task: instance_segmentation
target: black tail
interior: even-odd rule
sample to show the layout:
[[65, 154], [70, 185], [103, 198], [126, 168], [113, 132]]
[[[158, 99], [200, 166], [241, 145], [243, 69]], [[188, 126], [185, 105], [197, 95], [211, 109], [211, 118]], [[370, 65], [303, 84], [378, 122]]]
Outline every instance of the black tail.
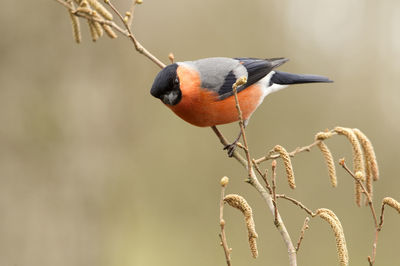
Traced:
[[275, 73], [272, 77], [270, 81], [272, 83], [283, 85], [297, 84], [308, 83], [329, 83], [334, 82], [327, 77], [315, 75], [301, 74], [293, 74], [285, 72], [277, 71], [275, 71]]

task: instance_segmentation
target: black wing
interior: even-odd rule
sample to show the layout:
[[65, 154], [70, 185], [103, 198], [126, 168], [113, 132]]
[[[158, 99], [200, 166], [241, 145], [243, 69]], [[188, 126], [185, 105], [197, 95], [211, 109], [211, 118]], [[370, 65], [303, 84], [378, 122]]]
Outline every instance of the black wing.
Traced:
[[[283, 64], [288, 61], [288, 59], [282, 58], [263, 59], [251, 58], [234, 58], [237, 60], [246, 68], [248, 76], [246, 84], [238, 88], [238, 93], [243, 90], [247, 88], [257, 82], [263, 78], [275, 68]], [[222, 100], [229, 97], [233, 95], [232, 87], [236, 80], [241, 77], [235, 75], [235, 74], [232, 70], [226, 77], [223, 84], [219, 90], [219, 99]]]

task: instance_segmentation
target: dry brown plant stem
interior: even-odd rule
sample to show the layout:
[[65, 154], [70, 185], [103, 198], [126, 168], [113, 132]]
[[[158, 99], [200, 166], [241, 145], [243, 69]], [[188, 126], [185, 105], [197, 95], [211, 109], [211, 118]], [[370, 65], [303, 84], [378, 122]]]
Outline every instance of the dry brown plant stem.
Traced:
[[226, 185], [221, 184], [221, 189], [220, 208], [220, 222], [221, 232], [219, 235], [219, 236], [221, 240], [221, 244], [224, 250], [225, 257], [227, 265], [230, 266], [231, 264], [230, 250], [227, 243], [225, 229], [225, 222], [223, 218], [224, 203], [225, 191]]

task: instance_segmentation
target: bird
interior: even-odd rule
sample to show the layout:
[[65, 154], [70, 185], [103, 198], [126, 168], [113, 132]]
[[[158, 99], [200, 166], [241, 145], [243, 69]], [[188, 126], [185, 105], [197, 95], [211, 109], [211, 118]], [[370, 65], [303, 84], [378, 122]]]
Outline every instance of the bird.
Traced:
[[[237, 88], [237, 96], [242, 113], [244, 127], [248, 125], [249, 119], [267, 95], [285, 88], [289, 85], [307, 83], [328, 83], [333, 82], [329, 78], [317, 75], [301, 74], [295, 74], [274, 70], [289, 60], [282, 57], [265, 59], [246, 57], [233, 58], [221, 57], [212, 57], [197, 60], [172, 63], [164, 68], [156, 75], [150, 91], [151, 95], [157, 98], [183, 120], [198, 127], [213, 127], [238, 121], [239, 118], [232, 86], [238, 79], [243, 77], [247, 79], [247, 83]], [[235, 141], [223, 148], [228, 149], [228, 155], [231, 157], [241, 136], [241, 130]]]

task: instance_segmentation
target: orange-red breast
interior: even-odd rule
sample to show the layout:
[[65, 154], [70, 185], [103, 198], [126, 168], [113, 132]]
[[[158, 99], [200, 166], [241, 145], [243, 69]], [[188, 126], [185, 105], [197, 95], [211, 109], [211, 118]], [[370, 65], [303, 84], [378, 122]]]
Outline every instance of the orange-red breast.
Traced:
[[268, 94], [284, 88], [291, 84], [323, 82], [331, 82], [328, 78], [321, 76], [297, 74], [276, 71], [272, 70], [289, 60], [284, 58], [261, 59], [251, 58], [231, 58], [217, 57], [190, 61], [180, 62], [169, 65], [159, 72], [155, 79], [151, 89], [151, 94], [160, 100], [177, 115], [190, 124], [202, 127], [214, 126], [233, 122], [239, 120], [232, 88], [237, 79], [243, 76], [247, 78], [247, 83], [237, 89], [239, 102], [243, 115], [244, 121], [246, 126], [250, 117]]

